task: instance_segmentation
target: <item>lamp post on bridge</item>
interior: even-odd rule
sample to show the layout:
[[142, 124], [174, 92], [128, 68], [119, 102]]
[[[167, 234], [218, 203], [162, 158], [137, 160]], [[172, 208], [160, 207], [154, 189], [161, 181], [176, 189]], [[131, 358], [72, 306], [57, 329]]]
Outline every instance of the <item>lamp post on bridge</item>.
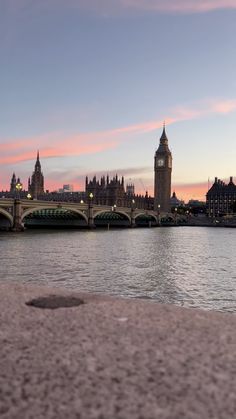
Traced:
[[18, 182], [15, 187], [16, 189], [16, 193], [17, 191], [16, 195], [16, 199], [20, 199], [20, 193], [22, 189], [23, 185], [22, 187], [22, 183]]
[[88, 207], [88, 226], [89, 228], [93, 228], [95, 227], [94, 223], [93, 210], [93, 198], [94, 196], [92, 192], [89, 194]]
[[158, 204], [157, 207], [157, 212], [158, 224], [160, 227], [160, 204]]
[[186, 213], [187, 219], [187, 223], [189, 223], [189, 210], [187, 210]]
[[135, 207], [135, 201], [136, 200], [132, 199], [131, 204], [131, 227], [134, 227], [135, 225], [135, 219], [134, 215]]
[[14, 221], [13, 230], [19, 232], [24, 230], [24, 228], [21, 222], [21, 208], [20, 193], [22, 189], [22, 183], [18, 182], [17, 183], [15, 187], [16, 189], [16, 195], [14, 201], [14, 210], [13, 215]]
[[175, 212], [175, 225], [177, 225], [177, 210], [176, 206], [174, 210]]

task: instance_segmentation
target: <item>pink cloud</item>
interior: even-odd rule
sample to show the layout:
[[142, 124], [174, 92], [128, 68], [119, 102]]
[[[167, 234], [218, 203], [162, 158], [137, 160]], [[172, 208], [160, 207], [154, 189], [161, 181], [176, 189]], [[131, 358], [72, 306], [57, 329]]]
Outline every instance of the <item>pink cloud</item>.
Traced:
[[[74, 138], [64, 138], [65, 144], [59, 142], [53, 147], [45, 147], [44, 145], [40, 152], [40, 156], [44, 158], [62, 157], [76, 155], [98, 153], [114, 147], [117, 145], [115, 141], [105, 142], [101, 142], [98, 144], [76, 144]], [[10, 144], [10, 147], [8, 151], [14, 150], [16, 154], [12, 155], [0, 156], [0, 164], [12, 164], [35, 159], [36, 152], [37, 146], [35, 143], [35, 139], [33, 138], [30, 144], [31, 151], [25, 152], [17, 152], [18, 142]], [[6, 144], [3, 144], [4, 148], [6, 149]], [[0, 146], [0, 152], [1, 150], [1, 144]]]
[[[36, 150], [40, 149], [41, 157], [48, 158], [69, 156], [87, 154], [91, 154], [100, 152], [118, 147], [123, 142], [129, 141], [137, 135], [143, 134], [160, 129], [163, 124], [162, 120], [152, 120], [141, 123], [134, 124], [123, 127], [117, 128], [111, 130], [76, 134], [71, 136], [67, 136], [62, 133], [51, 133], [31, 138], [10, 140], [0, 143], [0, 164], [4, 165], [18, 163], [24, 161], [35, 159]], [[179, 121], [191, 120], [218, 114], [228, 114], [236, 111], [236, 99], [221, 100], [206, 100], [193, 106], [179, 106], [170, 111], [170, 116], [166, 118], [166, 124], [169, 125]]]
[[109, 16], [109, 14], [116, 14], [125, 11], [149, 11], [169, 13], [202, 13], [222, 9], [235, 9], [236, 5], [235, 0], [65, 0], [43, 0], [39, 1], [25, 0], [8, 0], [8, 8], [11, 13], [25, 13], [28, 9], [37, 11], [38, 9], [45, 10], [51, 7], [64, 8], [70, 7], [92, 11], [94, 11], [104, 16]]
[[224, 114], [227, 114], [232, 112], [236, 110], [236, 100], [226, 100], [218, 102], [213, 102], [211, 105], [212, 112]]
[[[236, 7], [235, 0], [67, 0], [66, 5], [69, 6], [95, 11], [107, 16], [111, 13], [119, 13], [124, 10], [136, 11], [134, 10], [159, 12], [172, 13], [202, 13], [222, 9], [235, 9]], [[57, 4], [65, 5], [64, 0], [57, 0]], [[56, 0], [47, 0], [51, 3]]]
[[232, 9], [236, 8], [235, 0], [121, 0], [121, 5], [124, 7], [134, 9], [147, 10], [161, 12], [168, 12], [191, 13], [206, 12], [215, 10], [220, 9]]
[[[41, 157], [50, 158], [86, 154], [91, 154], [100, 152], [117, 147], [120, 143], [126, 139], [127, 135], [132, 134], [139, 134], [159, 129], [163, 123], [162, 121], [149, 121], [143, 123], [105, 131], [87, 133], [81, 134], [81, 133], [70, 136], [57, 133], [51, 133], [31, 138], [25, 139], [10, 140], [1, 144], [0, 145], [0, 164], [11, 164], [34, 159], [36, 150], [40, 148], [40, 153]], [[48, 147], [47, 143], [50, 143], [50, 147]], [[169, 122], [173, 122], [170, 118]]]
[[175, 108], [172, 112], [176, 116], [173, 118], [174, 122], [187, 120], [191, 120], [195, 119], [202, 118], [216, 114], [228, 114], [236, 111], [236, 99], [213, 99], [215, 100], [209, 99], [211, 100], [205, 100], [201, 102], [197, 103], [193, 106], [179, 106]]

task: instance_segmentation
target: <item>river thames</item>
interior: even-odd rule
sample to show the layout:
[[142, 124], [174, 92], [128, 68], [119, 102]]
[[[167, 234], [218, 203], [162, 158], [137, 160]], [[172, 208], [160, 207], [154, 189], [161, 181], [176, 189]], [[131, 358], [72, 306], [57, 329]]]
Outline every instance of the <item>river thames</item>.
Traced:
[[163, 303], [169, 303], [189, 307], [223, 311], [236, 312], [236, 229], [224, 228], [186, 227], [167, 228], [106, 230], [89, 231], [85, 230], [29, 230], [23, 233], [0, 233], [1, 266], [0, 275], [0, 281], [13, 280], [19, 282], [50, 285], [97, 293], [104, 293], [117, 296], [151, 299]]

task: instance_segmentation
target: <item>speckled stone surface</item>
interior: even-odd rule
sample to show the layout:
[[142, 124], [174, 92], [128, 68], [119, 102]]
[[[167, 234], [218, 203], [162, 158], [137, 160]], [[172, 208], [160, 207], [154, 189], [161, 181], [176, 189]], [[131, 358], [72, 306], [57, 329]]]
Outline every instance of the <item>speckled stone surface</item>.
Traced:
[[[114, 299], [107, 297], [88, 295], [44, 287], [18, 285], [13, 283], [1, 283], [0, 290], [0, 419], [31, 419], [44, 418], [73, 419], [77, 418], [86, 419], [151, 419], [155, 418], [168, 419], [232, 419], [236, 417], [236, 315], [186, 309], [139, 300]], [[85, 303], [78, 306], [54, 309], [38, 308], [24, 304], [32, 299], [48, 296], [81, 298]]]

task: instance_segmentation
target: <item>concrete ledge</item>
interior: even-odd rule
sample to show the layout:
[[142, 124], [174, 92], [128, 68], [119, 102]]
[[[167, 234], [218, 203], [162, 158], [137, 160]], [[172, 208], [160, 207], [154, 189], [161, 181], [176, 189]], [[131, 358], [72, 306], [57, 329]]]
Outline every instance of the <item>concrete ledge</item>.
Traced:
[[[167, 419], [232, 419], [236, 413], [236, 315], [181, 308], [138, 300], [119, 299], [89, 295], [57, 289], [8, 283], [0, 283], [0, 419], [58, 418], [105, 419], [152, 419], [156, 418]], [[65, 308], [43, 309], [24, 304], [30, 300], [55, 294], [60, 302], [67, 298], [71, 301], [83, 300], [84, 304]]]

